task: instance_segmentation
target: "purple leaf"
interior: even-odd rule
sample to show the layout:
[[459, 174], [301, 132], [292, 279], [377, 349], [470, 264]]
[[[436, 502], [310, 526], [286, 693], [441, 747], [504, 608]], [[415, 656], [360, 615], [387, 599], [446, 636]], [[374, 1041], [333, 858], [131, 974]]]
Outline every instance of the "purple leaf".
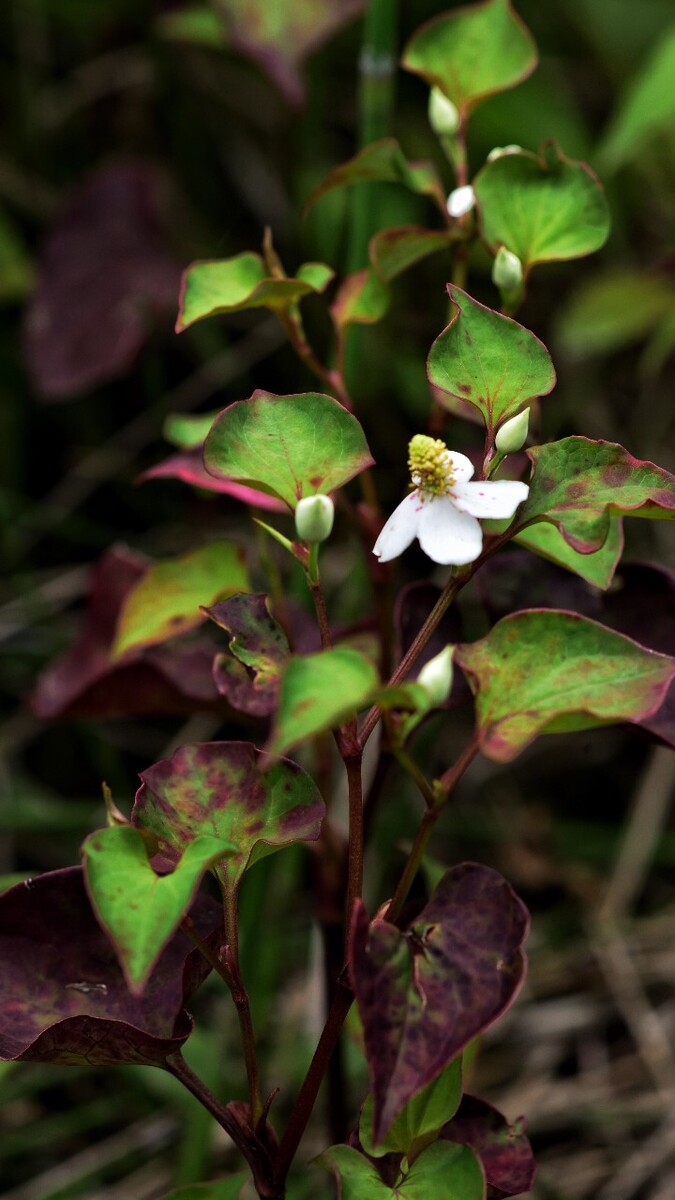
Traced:
[[442, 1139], [471, 1147], [477, 1154], [483, 1166], [488, 1187], [488, 1200], [500, 1200], [504, 1197], [520, 1195], [530, 1189], [534, 1180], [536, 1166], [530, 1143], [525, 1134], [526, 1124], [522, 1117], [511, 1126], [498, 1110], [479, 1098], [465, 1094], [454, 1118], [445, 1125], [441, 1134]]
[[111, 656], [119, 613], [126, 596], [149, 569], [149, 560], [118, 545], [103, 555], [95, 569], [82, 631], [69, 650], [43, 671], [32, 699], [33, 710], [42, 718], [105, 715], [136, 715], [159, 712], [185, 712], [223, 707], [213, 680], [212, 669], [215, 647], [204, 642], [180, 640], [128, 654], [123, 660], [112, 661]]
[[[4, 965], [0, 982], [0, 1058], [68, 1064], [109, 1065], [136, 1063], [163, 1065], [166, 1057], [179, 1049], [191, 1032], [192, 1023], [184, 1005], [209, 972], [210, 966], [181, 931], [174, 935], [160, 957], [142, 997], [130, 994], [113, 949], [94, 917], [85, 889], [81, 867], [73, 867], [44, 874], [10, 889], [0, 896], [0, 954]], [[191, 918], [201, 938], [221, 940], [221, 913], [213, 901], [202, 896], [191, 909]]]
[[287, 506], [276, 498], [234, 481], [217, 478], [207, 472], [203, 463], [202, 448], [196, 450], [174, 455], [146, 471], [139, 477], [138, 482], [166, 478], [176, 478], [200, 488], [210, 491], [229, 495], [243, 503], [262, 509], [287, 513]]
[[255, 716], [269, 716], [276, 708], [281, 674], [290, 656], [289, 645], [284, 633], [271, 616], [267, 604], [267, 596], [260, 594], [239, 594], [203, 610], [213, 621], [230, 635], [229, 653], [217, 655], [214, 665], [214, 679], [219, 692], [228, 699], [233, 708]]
[[350, 961], [352, 983], [363, 1025], [365, 1045], [374, 1100], [374, 1141], [382, 1138], [407, 1102], [436, 1078], [468, 1042], [488, 1027], [514, 999], [524, 976], [525, 960], [521, 946], [528, 929], [528, 912], [508, 884], [495, 870], [470, 862], [451, 869], [443, 877], [430, 900], [406, 933], [380, 918], [370, 922], [362, 904], [356, 909], [352, 927]]
[[180, 282], [180, 269], [166, 250], [159, 219], [159, 178], [149, 167], [117, 165], [98, 170], [72, 195], [66, 207], [48, 233], [43, 246], [36, 292], [27, 312], [25, 334], [27, 364], [37, 391], [46, 400], [61, 400], [127, 373], [145, 341], [150, 325], [174, 310]]

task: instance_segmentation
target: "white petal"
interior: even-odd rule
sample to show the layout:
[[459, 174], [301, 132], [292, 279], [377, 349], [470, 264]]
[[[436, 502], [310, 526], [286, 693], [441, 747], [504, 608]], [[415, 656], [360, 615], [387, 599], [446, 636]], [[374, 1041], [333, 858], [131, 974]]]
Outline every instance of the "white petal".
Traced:
[[469, 458], [459, 452], [453, 451], [448, 451], [447, 454], [451, 470], [455, 480], [462, 482], [470, 480], [474, 473], [474, 468]]
[[518, 505], [527, 498], [529, 491], [528, 485], [518, 481], [503, 480], [494, 482], [480, 481], [458, 484], [452, 488], [452, 495], [458, 509], [475, 517], [486, 518], [507, 518], [513, 516]]
[[473, 517], [458, 510], [449, 496], [441, 496], [429, 501], [423, 506], [419, 521], [418, 537], [423, 550], [433, 561], [445, 565], [463, 565], [473, 561], [480, 555], [482, 547], [482, 532], [478, 521]]
[[401, 554], [412, 542], [417, 535], [421, 510], [425, 507], [420, 500], [417, 491], [412, 491], [397, 507], [384, 526], [373, 548], [373, 553], [381, 562], [388, 562]]

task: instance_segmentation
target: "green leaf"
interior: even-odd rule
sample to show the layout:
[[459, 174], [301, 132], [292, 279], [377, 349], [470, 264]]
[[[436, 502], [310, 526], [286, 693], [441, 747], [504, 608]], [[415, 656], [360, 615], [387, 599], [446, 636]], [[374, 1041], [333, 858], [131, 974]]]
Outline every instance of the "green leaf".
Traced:
[[392, 1187], [384, 1183], [371, 1163], [355, 1149], [342, 1145], [332, 1147], [321, 1155], [316, 1161], [333, 1172], [339, 1183], [340, 1200], [462, 1200], [485, 1200], [485, 1177], [474, 1152], [467, 1147], [449, 1143], [436, 1142], [422, 1153]]
[[515, 541], [547, 559], [575, 573], [592, 585], [605, 590], [610, 586], [623, 550], [623, 533], [621, 517], [611, 517], [607, 538], [601, 548], [590, 554], [582, 554], [568, 544], [556, 526], [544, 522], [529, 526], [515, 537]]
[[229, 542], [215, 542], [183, 556], [154, 564], [127, 594], [118, 619], [116, 638], [111, 654], [114, 659], [133, 649], [155, 644], [194, 628], [205, 619], [199, 606], [211, 604], [226, 595], [249, 590], [248, 575], [241, 548]]
[[395, 1120], [379, 1143], [375, 1144], [373, 1136], [373, 1096], [369, 1095], [363, 1107], [359, 1128], [359, 1140], [366, 1154], [372, 1157], [378, 1157], [391, 1152], [401, 1153], [410, 1159], [415, 1157], [426, 1141], [430, 1142], [457, 1110], [462, 1096], [462, 1060], [460, 1055], [435, 1080], [412, 1099]]
[[544, 145], [538, 155], [525, 151], [503, 155], [485, 164], [474, 180], [482, 234], [494, 254], [502, 245], [519, 257], [526, 273], [537, 263], [576, 258], [592, 253], [604, 244], [610, 229], [609, 212], [603, 189], [588, 165], [567, 159], [557, 145], [552, 142]]
[[[555, 371], [546, 347], [534, 334], [513, 320], [480, 304], [459, 288], [448, 284], [453, 314], [450, 323], [433, 343], [427, 361], [428, 376], [432, 385], [454, 398], [469, 404], [481, 413], [492, 437], [499, 424], [518, 413], [534, 398], [548, 394], [556, 383]], [[443, 404], [442, 394], [437, 398]]]
[[188, 267], [183, 276], [176, 332], [181, 332], [195, 322], [218, 313], [227, 313], [264, 306], [278, 313], [287, 310], [308, 294], [322, 292], [335, 274], [326, 264], [309, 263], [299, 268], [296, 278], [271, 277], [261, 255], [251, 252], [244, 252], [230, 259], [198, 262]]
[[236, 850], [236, 845], [207, 834], [201, 835], [188, 845], [172, 874], [158, 876], [150, 864], [146, 842], [139, 830], [128, 825], [108, 828], [90, 835], [82, 847], [87, 888], [99, 921], [113, 943], [130, 990], [137, 995], [141, 993], [159, 956], [191, 904], [204, 871], [218, 859]]
[[580, 437], [571, 437], [526, 451], [535, 468], [528, 497], [518, 514], [516, 532], [534, 521], [548, 521], [557, 527], [568, 545], [583, 554], [591, 554], [604, 545], [610, 532], [612, 514], [620, 514], [653, 519], [675, 520], [675, 476], [650, 462], [635, 459], [621, 445], [600, 440], [594, 441]]
[[326, 729], [333, 729], [369, 703], [378, 685], [378, 676], [374, 665], [359, 652], [347, 646], [340, 646], [312, 655], [292, 658], [282, 676], [276, 718], [270, 739], [266, 748], [269, 754], [276, 756], [286, 753], [292, 746]]
[[405, 227], [382, 230], [371, 239], [369, 247], [370, 258], [376, 272], [384, 282], [389, 282], [401, 273], [431, 254], [444, 249], [448, 249], [456, 235], [448, 231], [431, 230], [412, 226]]
[[389, 306], [390, 292], [374, 269], [367, 268], [346, 276], [337, 293], [330, 310], [332, 318], [341, 337], [346, 327], [352, 324], [374, 324], [384, 316]]
[[564, 728], [590, 728], [598, 724], [640, 720], [659, 708], [675, 672], [675, 660], [648, 650], [628, 638], [576, 614], [546, 610], [533, 610], [515, 613], [498, 622], [484, 640], [456, 647], [455, 660], [467, 674], [476, 698], [476, 714], [481, 750], [487, 757], [500, 762], [511, 761], [542, 732], [552, 732], [551, 725], [564, 717]]
[[305, 206], [305, 212], [325, 193], [334, 189], [358, 183], [388, 182], [401, 184], [416, 193], [433, 197], [445, 216], [445, 191], [434, 165], [428, 162], [408, 162], [395, 138], [385, 138], [369, 144], [353, 158], [334, 168], [310, 196]]
[[559, 313], [557, 330], [559, 342], [567, 354], [579, 359], [598, 354], [607, 354], [648, 337], [665, 318], [675, 315], [675, 289], [667, 278], [640, 271], [618, 267], [591, 276], [573, 293]]
[[162, 14], [157, 22], [157, 28], [161, 36], [165, 38], [221, 50], [226, 46], [228, 41], [222, 23], [211, 6], [207, 4], [196, 4], [187, 8]]
[[474, 4], [436, 17], [424, 24], [412, 37], [405, 48], [402, 59], [403, 68], [422, 76], [430, 86], [436, 86], [453, 102], [464, 119], [479, 102], [490, 95], [513, 87], [530, 75], [538, 61], [536, 46], [528, 30], [514, 11], [509, 0], [486, 0], [481, 4]]
[[207, 835], [232, 848], [225, 864], [216, 867], [215, 871], [230, 896], [234, 897], [245, 872], [260, 859], [287, 845], [318, 838], [325, 809], [319, 793], [311, 778], [296, 764], [285, 760], [271, 763], [267, 756], [247, 742], [210, 742], [184, 745], [168, 759], [161, 760], [141, 773], [142, 785], [138, 792], [132, 815], [132, 824], [156, 837], [161, 855], [176, 864], [193, 841]]
[[160, 1200], [239, 1200], [240, 1194], [245, 1182], [250, 1178], [248, 1172], [242, 1172], [234, 1176], [216, 1180], [209, 1183], [195, 1184], [182, 1187], [163, 1196]]
[[302, 497], [319, 493], [327, 493], [343, 485], [373, 463], [360, 423], [335, 400], [325, 395], [313, 393], [277, 396], [257, 390], [250, 399], [234, 403], [219, 414], [205, 442], [204, 462], [213, 476], [245, 482], [269, 494], [276, 495], [293, 509]]
[[635, 157], [645, 145], [660, 133], [670, 135], [675, 117], [675, 90], [672, 85], [675, 74], [675, 23], [659, 35], [652, 51], [631, 83], [612, 120], [599, 149], [599, 158], [605, 170], [615, 170]]
[[191, 414], [177, 413], [171, 414], [166, 418], [163, 428], [163, 434], [166, 440], [178, 448], [186, 451], [195, 450], [202, 446], [211, 427], [220, 410], [216, 410], [205, 414]]

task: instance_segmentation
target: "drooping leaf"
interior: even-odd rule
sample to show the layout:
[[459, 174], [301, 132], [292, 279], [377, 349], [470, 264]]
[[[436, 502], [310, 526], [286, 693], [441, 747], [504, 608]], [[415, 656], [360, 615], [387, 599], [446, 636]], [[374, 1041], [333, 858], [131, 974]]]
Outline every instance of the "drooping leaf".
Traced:
[[406, 69], [422, 76], [430, 86], [436, 86], [453, 102], [463, 120], [483, 98], [515, 86], [530, 75], [538, 61], [536, 46], [529, 32], [515, 12], [509, 0], [485, 0], [485, 2], [462, 7], [434, 18], [420, 27], [405, 47], [401, 63]]
[[139, 475], [138, 483], [159, 479], [175, 478], [202, 489], [231, 496], [241, 502], [266, 511], [287, 512], [287, 507], [283, 502], [274, 497], [240, 483], [229, 480], [216, 478], [206, 470], [203, 461], [203, 452], [201, 448], [190, 452], [172, 456]]
[[346, 276], [343, 281], [330, 308], [331, 316], [339, 334], [343, 335], [346, 328], [353, 324], [375, 324], [386, 314], [390, 300], [390, 292], [376, 271], [369, 267]]
[[520, 611], [501, 620], [481, 641], [456, 647], [454, 659], [467, 673], [476, 696], [476, 718], [482, 753], [499, 762], [511, 761], [541, 733], [590, 728], [598, 724], [639, 721], [658, 709], [675, 674], [675, 659], [660, 655], [577, 614], [547, 610]]
[[575, 573], [594, 586], [604, 590], [610, 586], [623, 550], [623, 536], [622, 521], [620, 517], [611, 517], [608, 535], [603, 545], [592, 554], [582, 554], [569, 545], [557, 527], [543, 521], [535, 525], [529, 526], [513, 539], [519, 544]]
[[195, 262], [185, 270], [182, 282], [176, 332], [181, 332], [196, 322], [219, 313], [228, 313], [254, 308], [264, 307], [278, 313], [289, 309], [305, 296], [323, 291], [335, 274], [326, 264], [308, 263], [300, 267], [295, 278], [280, 278], [271, 276], [261, 256], [252, 252], [244, 252], [234, 257], [224, 260]]
[[359, 1126], [359, 1140], [366, 1153], [372, 1157], [379, 1157], [389, 1153], [403, 1154], [410, 1159], [416, 1157], [422, 1147], [433, 1140], [440, 1130], [455, 1113], [462, 1097], [462, 1061], [459, 1055], [438, 1077], [411, 1100], [395, 1120], [379, 1143], [375, 1143], [373, 1136], [373, 1097], [368, 1096], [362, 1110]]
[[[90, 906], [80, 868], [66, 868], [26, 881], [0, 896], [0, 949], [3, 965], [0, 981], [0, 1058], [78, 1065], [163, 1064], [168, 1056], [177, 1052], [190, 1034], [192, 1023], [184, 1005], [211, 969], [183, 932], [176, 933], [163, 951], [142, 997], [134, 996], [128, 989], [113, 949], [99, 925]], [[202, 896], [189, 913], [200, 937], [222, 939], [222, 914], [214, 901]]]
[[354, 184], [384, 182], [401, 184], [417, 194], [427, 195], [433, 198], [445, 216], [445, 191], [434, 165], [428, 162], [408, 162], [395, 138], [385, 138], [369, 144], [353, 158], [334, 168], [310, 196], [305, 206], [306, 211], [324, 194], [333, 189]]
[[629, 85], [614, 114], [598, 151], [599, 158], [605, 170], [614, 171], [638, 155], [643, 147], [660, 134], [670, 134], [675, 113], [675, 96], [672, 85], [675, 69], [675, 23], [666, 30], [661, 32], [652, 50]]
[[159, 853], [168, 863], [175, 864], [195, 838], [208, 835], [236, 848], [228, 853], [227, 860], [214, 869], [230, 896], [235, 895], [245, 871], [266, 855], [284, 846], [318, 838], [325, 808], [315, 784], [297, 764], [283, 760], [271, 764], [267, 756], [247, 742], [211, 742], [181, 746], [170, 758], [161, 760], [141, 773], [142, 785], [137, 794], [131, 820], [140, 829], [154, 834], [158, 841]]
[[42, 718], [103, 715], [109, 716], [222, 709], [223, 703], [213, 682], [212, 665], [216, 647], [203, 642], [179, 641], [131, 652], [121, 661], [112, 657], [112, 647], [120, 611], [126, 596], [148, 572], [152, 563], [144, 557], [118, 546], [106, 551], [95, 568], [82, 630], [70, 648], [43, 672], [31, 700], [34, 711]]
[[649, 337], [664, 320], [675, 313], [675, 289], [669, 279], [642, 271], [614, 267], [602, 273], [594, 272], [572, 294], [563, 305], [558, 316], [558, 339], [567, 354], [577, 359], [606, 354]]
[[456, 236], [451, 230], [433, 230], [411, 226], [404, 227], [383, 230], [373, 236], [369, 245], [369, 255], [374, 268], [384, 282], [388, 283], [404, 271], [431, 254], [441, 250], [447, 250]]
[[456, 1115], [444, 1128], [441, 1138], [471, 1147], [481, 1161], [485, 1174], [490, 1200], [500, 1200], [504, 1197], [521, 1195], [532, 1187], [536, 1170], [536, 1166], [531, 1146], [525, 1132], [526, 1124], [522, 1117], [511, 1126], [498, 1110], [479, 1098], [465, 1094]]
[[143, 993], [149, 976], [168, 940], [172, 937], [193, 900], [204, 871], [217, 859], [236, 851], [236, 846], [204, 833], [189, 843], [173, 872], [159, 876], [150, 864], [147, 845], [139, 829], [122, 825], [98, 831], [87, 838], [82, 848], [87, 889], [99, 921], [113, 943], [130, 990], [137, 996]]
[[327, 729], [332, 729], [370, 703], [380, 681], [374, 664], [358, 651], [346, 646], [338, 646], [313, 655], [292, 657], [282, 675], [276, 717], [271, 736], [266, 748], [271, 755], [277, 756], [283, 754], [303, 740]]
[[317, 1161], [333, 1172], [338, 1182], [340, 1200], [485, 1200], [485, 1181], [482, 1169], [474, 1153], [469, 1148], [438, 1141], [422, 1152], [394, 1186], [385, 1184], [370, 1161], [355, 1149], [345, 1145], [331, 1147], [321, 1155]]
[[506, 881], [490, 868], [468, 863], [453, 868], [445, 874], [434, 894], [407, 933], [379, 918], [370, 923], [363, 905], [357, 908], [352, 925], [350, 948], [350, 974], [363, 1026], [365, 1046], [375, 1107], [373, 1131], [374, 1141], [382, 1139], [406, 1104], [430, 1084], [475, 1036], [490, 1025], [514, 998], [524, 974], [524, 958], [521, 947], [528, 928], [527, 912]]
[[299, 0], [291, 5], [271, 3], [266, 0], [215, 0], [216, 10], [220, 15], [233, 48], [252, 60], [272, 81], [290, 105], [298, 108], [304, 101], [304, 90], [301, 69], [304, 59], [342, 27], [360, 15], [365, 7], [365, 0]]
[[618, 514], [655, 519], [675, 520], [675, 476], [650, 462], [636, 459], [621, 446], [615, 443], [578, 437], [569, 437], [526, 451], [535, 468], [528, 497], [517, 516], [518, 530], [535, 521], [548, 521], [557, 527], [567, 543], [582, 554], [592, 554], [604, 545], [610, 533], [612, 516]]
[[257, 716], [269, 716], [276, 707], [281, 674], [289, 658], [290, 651], [287, 639], [283, 631], [270, 614], [265, 594], [236, 595], [205, 610], [210, 619], [229, 634], [229, 653], [217, 655], [214, 665], [214, 677], [218, 691], [228, 699], [233, 708]]
[[427, 361], [429, 381], [441, 392], [436, 394], [442, 404], [444, 392], [478, 409], [492, 434], [503, 421], [523, 410], [531, 399], [549, 394], [556, 382], [555, 372], [546, 347], [534, 334], [513, 320], [487, 308], [453, 285], [448, 285], [453, 314], [450, 323], [433, 343]]
[[153, 564], [125, 596], [119, 615], [112, 657], [116, 659], [131, 650], [155, 644], [196, 627], [205, 619], [199, 605], [208, 604], [225, 595], [247, 590], [250, 583], [241, 547], [229, 542], [214, 542], [180, 557]]
[[576, 258], [592, 253], [603, 245], [609, 233], [610, 219], [604, 192], [597, 178], [587, 165], [567, 159], [556, 143], [548, 143], [536, 154], [525, 151], [500, 156], [485, 165], [473, 181], [479, 210], [482, 234], [494, 254], [501, 245], [519, 257], [526, 273], [537, 263]]
[[129, 370], [156, 320], [168, 316], [174, 307], [181, 272], [168, 251], [160, 220], [160, 179], [149, 167], [115, 165], [98, 170], [75, 191], [47, 235], [40, 256], [36, 291], [26, 313], [25, 338], [27, 364], [39, 394], [46, 400], [61, 400], [125, 374]]
[[219, 414], [205, 442], [204, 460], [208, 471], [217, 477], [239, 480], [282, 499], [293, 510], [301, 498], [319, 493], [327, 493], [343, 485], [373, 463], [360, 423], [335, 400], [322, 394], [276, 395], [257, 390], [248, 400], [234, 403]]

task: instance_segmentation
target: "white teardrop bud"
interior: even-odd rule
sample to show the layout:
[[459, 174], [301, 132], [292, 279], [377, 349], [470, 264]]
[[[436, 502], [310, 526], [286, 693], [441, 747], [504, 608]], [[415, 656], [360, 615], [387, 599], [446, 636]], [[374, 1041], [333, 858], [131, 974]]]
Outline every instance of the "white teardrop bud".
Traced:
[[297, 505], [295, 513], [295, 526], [297, 535], [300, 541], [310, 544], [323, 542], [329, 537], [332, 530], [334, 518], [334, 505], [332, 499], [328, 496], [319, 494], [301, 499]]
[[528, 435], [530, 410], [527, 408], [505, 422], [497, 431], [495, 439], [495, 447], [500, 454], [505, 455], [517, 452], [524, 446]]
[[430, 92], [428, 108], [428, 118], [431, 126], [435, 133], [442, 136], [452, 136], [458, 131], [460, 123], [459, 112], [454, 104], [439, 88], [434, 86]]
[[516, 288], [522, 283], [523, 275], [523, 269], [521, 260], [516, 254], [509, 250], [505, 246], [501, 246], [498, 251], [494, 260], [492, 270], [492, 279], [495, 285], [501, 290], [511, 291]]
[[448, 645], [422, 667], [415, 682], [423, 687], [428, 697], [431, 706], [440, 706], [447, 700], [452, 686], [453, 676], [453, 669], [452, 660], [454, 649], [454, 645]]
[[447, 210], [450, 216], [454, 218], [458, 218], [464, 215], [473, 209], [475, 202], [475, 194], [472, 185], [465, 185], [455, 189], [449, 194], [447, 201]]
[[514, 154], [522, 152], [522, 147], [517, 144], [508, 144], [502, 147], [495, 147], [487, 154], [487, 161], [492, 162], [499, 158], [510, 154]]

